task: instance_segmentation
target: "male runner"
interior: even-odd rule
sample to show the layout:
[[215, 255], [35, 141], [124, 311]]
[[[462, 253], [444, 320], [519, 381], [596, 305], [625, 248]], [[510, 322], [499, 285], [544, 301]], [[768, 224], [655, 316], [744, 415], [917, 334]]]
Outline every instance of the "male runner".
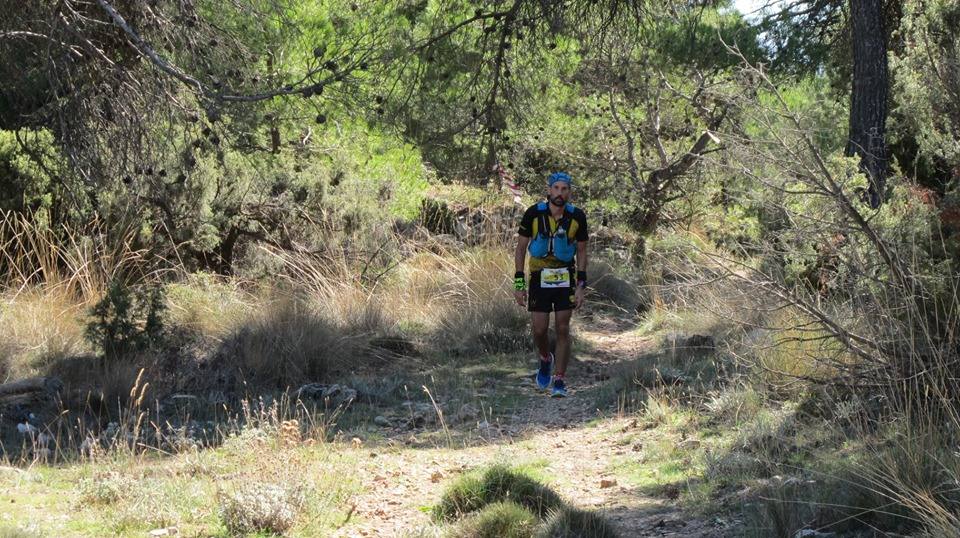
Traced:
[[[585, 212], [569, 203], [572, 187], [571, 177], [565, 172], [555, 172], [548, 177], [547, 199], [528, 208], [522, 218], [518, 231], [518, 241], [515, 252], [515, 299], [521, 307], [526, 303], [532, 315], [532, 331], [540, 362], [536, 378], [538, 387], [544, 390], [550, 387], [552, 370], [552, 397], [565, 397], [567, 393], [565, 374], [570, 355], [570, 322], [573, 310], [583, 305], [586, 283], [588, 229]], [[550, 311], [555, 313], [556, 353], [549, 352], [548, 333]], [[527, 253], [529, 253], [529, 291], [525, 293], [527, 289], [524, 268]]]

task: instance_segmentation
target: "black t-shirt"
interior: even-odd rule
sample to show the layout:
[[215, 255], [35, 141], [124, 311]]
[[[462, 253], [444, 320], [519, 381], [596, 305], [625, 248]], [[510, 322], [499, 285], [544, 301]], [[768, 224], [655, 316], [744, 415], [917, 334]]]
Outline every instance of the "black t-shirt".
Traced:
[[[570, 222], [567, 232], [568, 237], [578, 242], [588, 240], [588, 228], [586, 214], [578, 207], [574, 207], [573, 212], [569, 214]], [[529, 238], [533, 236], [535, 227], [539, 227], [541, 212], [538, 208], [538, 204], [534, 204], [526, 210], [521, 220], [518, 230], [518, 235]], [[530, 258], [530, 271], [535, 271], [545, 268], [569, 266], [569, 262], [560, 261], [551, 255], [545, 258]], [[557, 229], [558, 223], [549, 213], [549, 208], [547, 214], [547, 219], [552, 233]]]

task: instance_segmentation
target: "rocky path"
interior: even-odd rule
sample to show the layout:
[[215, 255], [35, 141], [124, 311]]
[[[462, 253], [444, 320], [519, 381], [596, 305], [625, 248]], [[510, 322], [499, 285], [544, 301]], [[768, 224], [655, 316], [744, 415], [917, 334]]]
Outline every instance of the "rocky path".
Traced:
[[581, 372], [575, 375], [579, 385], [569, 398], [557, 400], [535, 392], [530, 382], [530, 399], [507, 419], [478, 429], [476, 443], [434, 448], [410, 448], [400, 439], [391, 439], [374, 447], [353, 447], [364, 454], [356, 475], [364, 486], [364, 492], [352, 500], [353, 513], [335, 535], [340, 537], [395, 536], [429, 536], [433, 530], [428, 509], [439, 499], [447, 480], [469, 469], [497, 462], [547, 462], [544, 471], [550, 485], [573, 505], [603, 512], [625, 537], [665, 536], [706, 537], [731, 536], [730, 530], [716, 527], [713, 523], [685, 516], [668, 500], [646, 496], [615, 474], [612, 465], [616, 460], [630, 457], [631, 447], [618, 444], [624, 433], [637, 427], [636, 420], [593, 408], [595, 399], [587, 394], [606, 380], [609, 370], [620, 360], [636, 358], [647, 343], [628, 336], [587, 330], [578, 335], [589, 341], [593, 353], [582, 353], [576, 366]]

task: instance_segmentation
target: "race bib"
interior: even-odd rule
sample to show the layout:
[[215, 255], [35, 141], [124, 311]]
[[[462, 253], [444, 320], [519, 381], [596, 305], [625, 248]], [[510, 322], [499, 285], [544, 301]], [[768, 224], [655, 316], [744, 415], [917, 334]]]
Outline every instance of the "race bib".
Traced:
[[545, 268], [541, 272], [540, 288], [570, 288], [570, 271], [566, 268], [553, 268], [555, 269]]

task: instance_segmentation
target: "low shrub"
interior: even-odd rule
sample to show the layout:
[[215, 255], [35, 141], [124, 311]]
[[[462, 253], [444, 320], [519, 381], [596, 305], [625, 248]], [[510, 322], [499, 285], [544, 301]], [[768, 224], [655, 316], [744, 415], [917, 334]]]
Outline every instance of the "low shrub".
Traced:
[[649, 305], [650, 299], [646, 294], [642, 294], [638, 287], [626, 279], [617, 274], [612, 265], [603, 261], [591, 262], [589, 274], [591, 295], [589, 297], [590, 302], [597, 302], [604, 305], [609, 305], [628, 312], [635, 312], [642, 310], [641, 305]]
[[87, 327], [86, 336], [92, 345], [106, 357], [112, 359], [125, 356], [144, 350], [149, 346], [158, 343], [163, 333], [163, 315], [165, 308], [161, 287], [156, 286], [148, 290], [132, 288], [116, 281], [111, 283], [106, 293], [90, 310], [91, 319]]
[[442, 496], [439, 504], [434, 508], [434, 516], [441, 520], [451, 520], [482, 509], [488, 505], [503, 501], [511, 501], [541, 516], [563, 505], [563, 501], [557, 493], [523, 473], [502, 464], [496, 464], [478, 474], [468, 474], [461, 477], [448, 487]]
[[514, 502], [507, 501], [489, 504], [476, 514], [462, 521], [450, 534], [450, 538], [532, 538], [538, 523], [537, 516], [529, 510]]
[[618, 534], [613, 529], [604, 517], [594, 512], [564, 506], [550, 512], [544, 523], [534, 534], [534, 538], [579, 538], [583, 537], [598, 538], [617, 538]]
[[232, 536], [243, 536], [253, 533], [264, 532], [276, 534], [282, 534], [292, 528], [304, 506], [305, 500], [303, 492], [295, 488], [286, 488], [273, 484], [252, 483], [232, 492], [221, 492], [218, 497], [218, 505], [220, 518]]
[[136, 482], [133, 478], [114, 471], [104, 472], [80, 481], [79, 486], [81, 501], [86, 504], [103, 505], [114, 505], [129, 495], [136, 486]]

